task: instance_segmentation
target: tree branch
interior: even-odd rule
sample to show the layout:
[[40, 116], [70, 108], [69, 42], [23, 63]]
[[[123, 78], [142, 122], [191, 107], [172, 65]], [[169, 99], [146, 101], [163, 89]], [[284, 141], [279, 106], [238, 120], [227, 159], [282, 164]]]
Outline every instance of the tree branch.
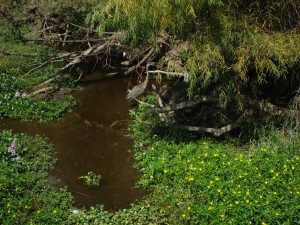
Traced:
[[49, 83], [54, 80], [58, 78], [64, 74], [65, 73], [69, 71], [75, 66], [84, 60], [86, 57], [99, 54], [105, 50], [108, 47], [115, 44], [122, 36], [123, 38], [124, 33], [120, 32], [119, 32], [105, 39], [107, 40], [102, 44], [96, 45], [92, 47], [91, 47], [84, 51], [79, 55], [78, 55], [70, 62], [65, 66], [58, 71], [48, 79], [39, 85], [39, 86], [42, 85]]
[[175, 104], [176, 105], [168, 105], [160, 108], [156, 108], [155, 111], [160, 113], [165, 112], [178, 110], [188, 108], [190, 108], [204, 102], [213, 102], [218, 101], [218, 98], [211, 96], [207, 96], [203, 95], [205, 96], [194, 96], [196, 97], [192, 100]]
[[202, 127], [188, 126], [180, 125], [179, 127], [186, 130], [196, 132], [201, 132], [210, 133], [217, 137], [223, 135], [223, 134], [228, 132], [239, 126], [240, 124], [246, 120], [248, 116], [252, 115], [253, 111], [246, 111], [242, 116], [232, 123], [220, 128], [208, 128]]

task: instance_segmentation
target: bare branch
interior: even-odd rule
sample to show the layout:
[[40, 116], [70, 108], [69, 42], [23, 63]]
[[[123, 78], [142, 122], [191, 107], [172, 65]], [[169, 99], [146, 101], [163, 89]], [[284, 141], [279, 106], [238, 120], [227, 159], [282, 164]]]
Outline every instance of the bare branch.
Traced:
[[142, 60], [140, 61], [135, 65], [126, 70], [123, 74], [123, 75], [127, 75], [131, 73], [135, 70], [142, 64], [145, 62], [154, 54], [155, 50], [154, 48], [151, 48], [148, 53], [144, 56]]
[[251, 115], [254, 112], [252, 111], [246, 111], [242, 116], [232, 123], [220, 128], [207, 128], [203, 127], [187, 126], [183, 126], [185, 125], [179, 126], [179, 127], [186, 130], [196, 132], [201, 132], [210, 133], [217, 137], [232, 130], [237, 127], [243, 122], [247, 119], [247, 117]]
[[61, 53], [49, 54], [33, 53], [27, 53], [13, 52], [2, 49], [0, 49], [0, 53], [6, 55], [14, 55], [18, 56], [35, 57], [61, 57], [59, 58], [67, 57], [71, 57], [76, 54], [75, 52], [67, 53]]
[[48, 92], [53, 90], [57, 90], [58, 88], [58, 86], [52, 86], [50, 87], [45, 87], [35, 91], [33, 93], [29, 94], [28, 94], [24, 97], [26, 98], [32, 97], [38, 94]]
[[[155, 85], [153, 84], [152, 83], [152, 88], [156, 97], [160, 107], [164, 107], [163, 106], [162, 100], [157, 91], [157, 89]], [[159, 113], [159, 115], [162, 121], [166, 121], [167, 120], [167, 116], [163, 113]]]
[[218, 101], [218, 98], [211, 96], [195, 96], [195, 98], [194, 99], [189, 101], [183, 102], [173, 105], [168, 105], [160, 108], [156, 108], [155, 110], [160, 113], [165, 112], [177, 110], [188, 108], [192, 107], [204, 102], [214, 102]]
[[146, 102], [139, 100], [136, 98], [132, 96], [131, 97], [132, 99], [140, 104], [148, 106], [152, 108], [155, 108], [155, 106]]
[[189, 74], [187, 73], [181, 73], [175, 72], [171, 72], [160, 70], [152, 70], [154, 71], [149, 71], [150, 74], [155, 74], [159, 73], [167, 75], [171, 75], [182, 76], [186, 76]]
[[38, 86], [46, 84], [56, 79], [61, 76], [65, 73], [69, 71], [75, 66], [84, 60], [86, 57], [99, 54], [104, 51], [108, 47], [115, 44], [122, 36], [123, 38], [124, 33], [120, 32], [119, 32], [105, 39], [107, 41], [102, 44], [96, 45], [84, 51], [79, 55], [76, 56], [72, 61], [55, 73], [52, 77], [45, 81], [41, 84]]

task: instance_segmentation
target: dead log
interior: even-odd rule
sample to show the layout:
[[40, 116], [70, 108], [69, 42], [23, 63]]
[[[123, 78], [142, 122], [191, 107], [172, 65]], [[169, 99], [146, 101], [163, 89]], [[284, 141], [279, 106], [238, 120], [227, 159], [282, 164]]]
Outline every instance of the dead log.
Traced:
[[242, 116], [235, 121], [227, 125], [220, 128], [211, 128], [201, 127], [191, 126], [179, 125], [179, 128], [190, 131], [195, 132], [199, 132], [210, 133], [217, 137], [229, 132], [240, 125], [251, 115], [252, 115], [253, 111], [246, 111]]
[[29, 94], [27, 94], [26, 93], [25, 98], [32, 97], [38, 94], [44, 93], [52, 91], [56, 91], [60, 88], [57, 86], [53, 86], [49, 87], [45, 87], [37, 90]]

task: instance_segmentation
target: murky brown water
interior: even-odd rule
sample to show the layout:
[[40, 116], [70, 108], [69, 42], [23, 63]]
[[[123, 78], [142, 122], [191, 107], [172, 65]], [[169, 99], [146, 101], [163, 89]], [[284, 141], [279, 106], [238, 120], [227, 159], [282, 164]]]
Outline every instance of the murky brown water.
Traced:
[[[56, 184], [62, 186], [66, 185], [75, 198], [76, 205], [88, 207], [97, 204], [103, 204], [107, 210], [113, 210], [126, 207], [131, 203], [140, 198], [145, 194], [145, 190], [133, 188], [139, 175], [137, 171], [132, 168], [133, 164], [133, 157], [128, 151], [132, 146], [132, 141], [125, 136], [129, 118], [128, 113], [130, 105], [125, 99], [128, 81], [125, 79], [102, 79], [100, 74], [95, 73], [88, 76], [83, 82], [83, 89], [75, 93], [75, 97], [79, 105], [74, 109], [72, 113], [67, 114], [61, 119], [45, 124], [40, 124], [35, 122], [27, 123], [22, 123], [6, 119], [0, 120], [0, 129], [12, 129], [16, 132], [24, 132], [32, 135], [39, 134], [48, 137], [50, 142], [54, 144], [55, 151], [57, 152], [58, 163], [54, 171], [52, 171], [49, 179], [50, 183], [56, 183], [56, 177], [61, 180], [61, 184]], [[102, 175], [102, 181], [99, 187], [86, 187], [78, 177], [87, 174], [90, 170]]]

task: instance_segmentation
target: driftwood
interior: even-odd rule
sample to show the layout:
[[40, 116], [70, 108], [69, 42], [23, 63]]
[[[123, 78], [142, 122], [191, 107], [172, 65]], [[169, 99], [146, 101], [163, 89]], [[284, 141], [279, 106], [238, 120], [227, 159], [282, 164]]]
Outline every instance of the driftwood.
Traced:
[[196, 132], [201, 132], [210, 133], [217, 137], [222, 135], [232, 130], [237, 127], [248, 118], [248, 116], [252, 115], [253, 111], [247, 111], [239, 118], [235, 121], [227, 125], [220, 128], [210, 128], [191, 126], [184, 126], [180, 125], [179, 127], [186, 130]]
[[45, 87], [37, 90], [29, 94], [26, 94], [25, 98], [32, 97], [39, 94], [48, 92], [53, 91], [55, 91], [59, 89], [59, 87], [57, 86], [53, 86], [49, 87]]

